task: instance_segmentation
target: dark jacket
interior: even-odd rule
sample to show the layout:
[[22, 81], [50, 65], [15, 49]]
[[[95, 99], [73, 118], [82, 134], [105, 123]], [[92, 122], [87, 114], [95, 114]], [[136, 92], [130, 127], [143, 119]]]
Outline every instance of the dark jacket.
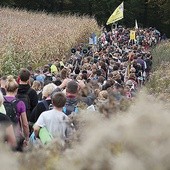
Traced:
[[90, 94], [86, 97], [80, 97], [80, 101], [84, 102], [86, 104], [89, 106], [93, 104], [94, 104], [94, 100], [96, 99], [96, 96], [92, 93]]
[[30, 88], [31, 88], [30, 92], [29, 91], [28, 96], [30, 100], [30, 112], [34, 109], [38, 102], [38, 97], [36, 91], [29, 86], [31, 85], [27, 84], [19, 84], [19, 86], [17, 94], [26, 94], [29, 89]]
[[[31, 113], [31, 117], [30, 121], [34, 123], [35, 123], [41, 114], [43, 112], [47, 110], [45, 106], [42, 101], [43, 101], [43, 100], [39, 102], [36, 106]], [[46, 100], [49, 107], [50, 103], [51, 105], [51, 100]]]
[[66, 105], [77, 105], [78, 101], [79, 100], [75, 97], [76, 98], [71, 98], [67, 96], [66, 97]]

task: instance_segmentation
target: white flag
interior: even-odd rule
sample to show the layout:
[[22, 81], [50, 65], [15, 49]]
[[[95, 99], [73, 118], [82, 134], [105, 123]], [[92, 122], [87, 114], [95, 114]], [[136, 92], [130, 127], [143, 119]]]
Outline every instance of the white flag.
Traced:
[[138, 24], [136, 19], [135, 22], [135, 29], [138, 29]]

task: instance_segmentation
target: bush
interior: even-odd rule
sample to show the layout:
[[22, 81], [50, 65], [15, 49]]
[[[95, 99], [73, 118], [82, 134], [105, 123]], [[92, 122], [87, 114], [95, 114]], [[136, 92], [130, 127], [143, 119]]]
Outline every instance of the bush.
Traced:
[[160, 65], [164, 62], [170, 62], [170, 42], [166, 41], [158, 45], [152, 50], [153, 60], [153, 69], [156, 70], [157, 70]]
[[68, 15], [69, 16], [59, 15], [48, 15], [44, 13], [32, 13], [24, 11], [14, 10], [2, 8], [0, 11], [0, 31], [1, 35], [0, 40], [0, 63], [2, 67], [0, 68], [0, 72], [4, 74], [17, 74], [19, 68], [24, 67], [30, 65], [34, 68], [41, 66], [50, 62], [57, 58], [61, 59], [61, 58], [69, 55], [70, 49], [78, 43], [88, 42], [86, 41], [92, 32], [98, 32], [99, 30], [96, 20], [87, 16], [80, 17]]
[[153, 69], [154, 71], [150, 77], [150, 79], [147, 85], [148, 91], [153, 94], [166, 101], [170, 99], [170, 67], [169, 69], [170, 60], [169, 56], [170, 52], [170, 43], [168, 42], [166, 42], [159, 45], [152, 51], [153, 59], [153, 64], [154, 62]]

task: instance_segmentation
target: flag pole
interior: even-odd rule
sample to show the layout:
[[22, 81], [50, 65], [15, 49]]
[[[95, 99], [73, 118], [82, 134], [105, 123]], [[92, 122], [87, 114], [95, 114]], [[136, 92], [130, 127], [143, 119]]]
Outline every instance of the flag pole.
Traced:
[[117, 28], [118, 23], [117, 22], [113, 22], [111, 26], [111, 30], [113, 30], [113, 26], [114, 24], [114, 29], [118, 29]]
[[115, 23], [115, 29], [119, 28], [118, 27], [118, 23], [116, 21]]

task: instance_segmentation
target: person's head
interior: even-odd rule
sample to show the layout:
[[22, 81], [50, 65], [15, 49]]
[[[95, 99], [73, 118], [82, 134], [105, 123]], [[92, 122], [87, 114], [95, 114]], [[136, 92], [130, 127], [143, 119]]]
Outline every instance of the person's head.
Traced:
[[13, 92], [11, 93], [16, 92], [17, 92], [18, 87], [19, 85], [18, 84], [12, 75], [8, 75], [10, 76], [7, 76], [7, 78], [5, 86], [6, 92]]
[[57, 92], [61, 92], [61, 90], [58, 86], [51, 94], [51, 98], [53, 94]]
[[95, 75], [97, 71], [97, 69], [95, 68], [92, 69], [92, 74]]
[[66, 96], [61, 92], [55, 92], [52, 96], [52, 103], [54, 107], [59, 108], [63, 108], [66, 102]]
[[47, 65], [44, 65], [43, 73], [51, 72], [50, 71], [50, 67], [47, 63]]
[[40, 82], [35, 80], [34, 82], [33, 80], [32, 88], [36, 91], [41, 90], [42, 85], [41, 84]]
[[63, 79], [67, 78], [68, 74], [68, 72], [66, 68], [65, 68], [61, 70], [61, 79]]
[[85, 86], [85, 87], [81, 89], [79, 93], [81, 95], [79, 96], [86, 97], [88, 96], [90, 92], [90, 88], [87, 86]]
[[69, 81], [67, 84], [66, 88], [66, 92], [72, 94], [77, 94], [78, 90], [78, 83], [76, 81], [72, 80], [73, 81]]
[[108, 95], [109, 96], [107, 91], [105, 90], [103, 90], [99, 92], [98, 97], [99, 100], [104, 100], [108, 99]]
[[4, 101], [4, 98], [2, 92], [0, 90], [0, 107], [3, 103]]
[[136, 71], [136, 70], [133, 66], [130, 70], [130, 73], [135, 73]]
[[57, 78], [53, 83], [57, 86], [60, 86], [62, 83], [63, 82], [59, 79], [61, 78]]
[[105, 80], [106, 79], [102, 76], [99, 76], [98, 81], [99, 83], [103, 84]]
[[98, 69], [96, 72], [96, 74], [97, 76], [101, 76], [102, 74], [101, 70]]
[[123, 94], [124, 92], [124, 86], [120, 84], [116, 83], [115, 82], [114, 86], [117, 91], [121, 93], [119, 94]]
[[20, 80], [24, 82], [30, 81], [29, 80], [29, 79], [31, 75], [29, 70], [25, 68], [22, 68], [19, 73]]
[[2, 78], [1, 76], [0, 83], [1, 88], [5, 88], [6, 81], [7, 77], [5, 76], [3, 76]]
[[113, 79], [116, 80], [119, 76], [119, 72], [118, 71], [114, 71], [112, 72], [113, 76]]
[[118, 65], [114, 64], [116, 65], [113, 65], [113, 71], [118, 71], [119, 69]]
[[82, 77], [83, 80], [87, 80], [87, 75], [88, 74], [84, 73], [83, 72]]
[[54, 83], [50, 83], [46, 85], [45, 85], [43, 89], [42, 94], [43, 98], [45, 98], [50, 97], [52, 93], [57, 87]]
[[113, 78], [113, 74], [111, 73], [109, 73], [108, 76], [108, 80], [111, 80]]
[[127, 86], [131, 88], [133, 85], [133, 81], [131, 80], [127, 80], [125, 84]]

